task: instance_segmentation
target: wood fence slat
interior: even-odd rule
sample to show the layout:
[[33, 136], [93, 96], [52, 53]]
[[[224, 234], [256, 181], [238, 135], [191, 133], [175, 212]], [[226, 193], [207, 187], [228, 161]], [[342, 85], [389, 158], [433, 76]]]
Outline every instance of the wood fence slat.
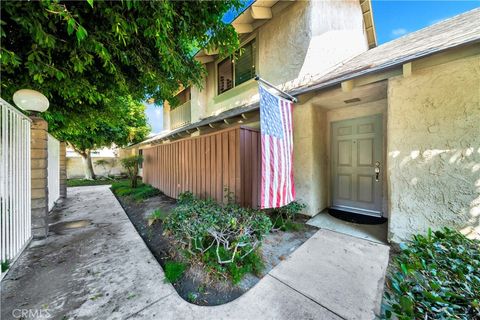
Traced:
[[238, 128], [238, 129], [234, 131], [235, 139], [235, 167], [234, 165], [235, 173], [235, 184], [234, 188], [235, 196], [235, 201], [238, 203], [243, 204], [241, 185], [242, 178], [241, 177], [241, 168], [242, 164], [240, 160], [241, 158], [240, 153], [245, 149], [241, 149], [240, 136], [240, 128]]
[[236, 142], [236, 138], [235, 131], [230, 131], [228, 134], [229, 151], [228, 154], [229, 183], [228, 182], [229, 191], [235, 193], [236, 191], [235, 187], [236, 175]]
[[222, 198], [223, 202], [226, 202], [226, 193], [229, 183], [229, 156], [228, 158], [229, 151], [228, 149], [229, 147], [228, 132], [226, 132], [222, 134], [222, 151], [223, 149], [222, 156], [222, 177], [223, 175], [222, 184]]
[[205, 194], [205, 198], [209, 198], [210, 196], [210, 180], [211, 182], [210, 175], [211, 175], [210, 168], [210, 136], [209, 138], [208, 136], [204, 138], [205, 142], [205, 176], [204, 185], [205, 191], [204, 189]]
[[192, 165], [191, 151], [192, 145], [192, 140], [186, 140], [187, 146], [187, 167], [187, 191], [191, 191], [192, 189], [192, 169], [191, 171]]
[[211, 136], [209, 137], [210, 141], [210, 163], [209, 174], [210, 178], [209, 191], [209, 197], [213, 199], [217, 198], [216, 197], [216, 189], [215, 185], [216, 181], [216, 163], [215, 165], [216, 157], [216, 145], [215, 136]]
[[222, 176], [223, 172], [222, 163], [222, 138], [220, 134], [219, 134], [215, 136], [216, 144], [216, 170], [215, 168], [216, 174], [216, 198], [217, 202], [221, 202], [223, 201], [222, 194], [223, 196], [222, 187]]
[[252, 173], [252, 194], [251, 198], [252, 200], [252, 207], [257, 208], [259, 203], [258, 198], [259, 200], [258, 194], [260, 186], [261, 181], [258, 174], [259, 172], [258, 168], [261, 166], [261, 160], [259, 157], [258, 149], [259, 143], [259, 136], [258, 132], [252, 132], [251, 135], [252, 167], [251, 171]]
[[193, 172], [192, 177], [193, 175], [193, 180], [192, 191], [195, 195], [198, 194], [197, 182], [198, 172], [198, 163], [197, 158], [198, 160], [197, 153], [198, 155], [197, 149], [197, 145], [198, 139], [194, 139], [192, 142], [193, 146], [192, 150], [193, 154], [192, 161], [193, 168]]
[[245, 194], [249, 201], [248, 205], [252, 207], [253, 206], [252, 195], [252, 160], [252, 132], [248, 131], [250, 132], [245, 132], [246, 135], [245, 140], [245, 158], [247, 159], [245, 162], [245, 170], [249, 174], [245, 175], [245, 181], [243, 182], [245, 187]]

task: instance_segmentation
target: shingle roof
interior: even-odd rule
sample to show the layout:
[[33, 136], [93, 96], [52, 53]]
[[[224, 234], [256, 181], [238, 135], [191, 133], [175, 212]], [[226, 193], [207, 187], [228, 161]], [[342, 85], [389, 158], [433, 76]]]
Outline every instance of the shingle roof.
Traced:
[[386, 43], [365, 52], [339, 65], [336, 69], [326, 74], [314, 76], [309, 79], [307, 83], [295, 87], [290, 93], [297, 94], [305, 90], [305, 88], [313, 87], [317, 89], [360, 76], [365, 74], [383, 70], [403, 64], [413, 60], [437, 53], [463, 45], [480, 42], [480, 8], [478, 8], [453, 17]]
[[[352, 58], [327, 73], [310, 77], [303, 81], [297, 82], [287, 90], [292, 96], [332, 86], [349, 79], [395, 67], [414, 60], [467, 44], [480, 43], [480, 7], [468, 12], [458, 15], [376, 47]], [[166, 138], [175, 134], [203, 126], [258, 109], [258, 102], [251, 104], [231, 109], [189, 125], [166, 133], [157, 135], [141, 143], [143, 144]]]

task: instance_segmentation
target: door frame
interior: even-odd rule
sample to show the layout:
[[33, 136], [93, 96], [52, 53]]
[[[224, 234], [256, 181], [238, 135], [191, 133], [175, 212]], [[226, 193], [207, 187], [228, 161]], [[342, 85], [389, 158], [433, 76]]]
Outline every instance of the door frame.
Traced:
[[386, 109], [383, 112], [378, 110], [376, 112], [364, 114], [353, 117], [347, 117], [330, 121], [327, 120], [328, 139], [327, 148], [328, 155], [327, 159], [328, 199], [328, 207], [332, 207], [334, 194], [333, 189], [333, 174], [334, 172], [332, 164], [333, 158], [333, 124], [344, 121], [353, 120], [364, 118], [368, 118], [376, 116], [380, 116], [382, 125], [381, 139], [382, 141], [382, 162], [380, 174], [382, 179], [381, 198], [381, 215], [373, 211], [372, 214], [368, 214], [368, 210], [363, 209], [359, 210], [351, 207], [349, 211], [365, 215], [388, 218], [389, 215], [388, 210], [388, 184], [386, 171], [387, 165], [387, 114]]

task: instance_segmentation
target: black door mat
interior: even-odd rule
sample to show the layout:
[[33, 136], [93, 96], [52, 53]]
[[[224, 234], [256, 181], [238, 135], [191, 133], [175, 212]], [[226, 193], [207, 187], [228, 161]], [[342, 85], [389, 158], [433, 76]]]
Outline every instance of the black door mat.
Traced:
[[341, 210], [329, 208], [328, 211], [329, 214], [334, 217], [345, 221], [360, 224], [368, 224], [373, 225], [382, 224], [388, 221], [387, 220], [387, 219], [383, 217], [377, 217], [359, 214]]

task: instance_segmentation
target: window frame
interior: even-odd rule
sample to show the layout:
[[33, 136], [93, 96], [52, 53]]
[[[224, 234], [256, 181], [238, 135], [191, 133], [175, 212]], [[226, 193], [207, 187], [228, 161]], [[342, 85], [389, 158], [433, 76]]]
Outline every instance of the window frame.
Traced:
[[[229, 57], [215, 60], [215, 96], [218, 96], [224, 94], [237, 87], [245, 84], [252, 80], [253, 78], [245, 81], [239, 85], [235, 85], [235, 66], [233, 65], [232, 79], [233, 83], [232, 88], [220, 93], [219, 90], [219, 84], [218, 75], [219, 77], [218, 69], [218, 65]], [[255, 69], [256, 74], [260, 73], [259, 72], [259, 67], [258, 63], [259, 49], [258, 37], [257, 33], [254, 33], [241, 42], [239, 49], [243, 48], [244, 46], [248, 44], [255, 39], [254, 59]]]

